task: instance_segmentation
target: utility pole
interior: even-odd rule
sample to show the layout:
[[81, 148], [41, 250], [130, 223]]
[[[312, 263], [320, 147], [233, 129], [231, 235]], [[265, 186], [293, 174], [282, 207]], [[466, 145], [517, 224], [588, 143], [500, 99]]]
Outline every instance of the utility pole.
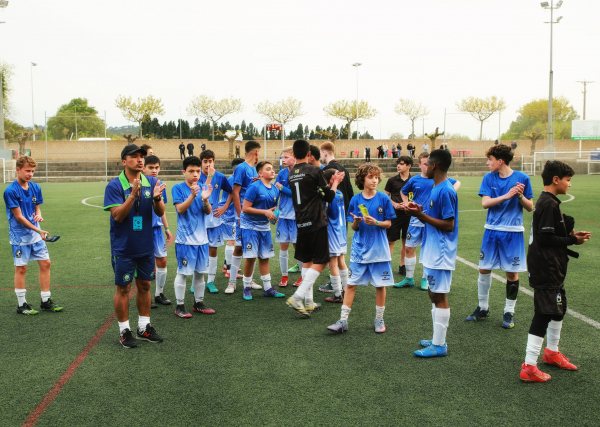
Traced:
[[583, 120], [587, 119], [586, 118], [586, 102], [587, 84], [595, 83], [592, 81], [579, 81], [577, 82], [582, 83], [584, 88], [582, 94], [583, 92], [584, 97], [583, 98]]

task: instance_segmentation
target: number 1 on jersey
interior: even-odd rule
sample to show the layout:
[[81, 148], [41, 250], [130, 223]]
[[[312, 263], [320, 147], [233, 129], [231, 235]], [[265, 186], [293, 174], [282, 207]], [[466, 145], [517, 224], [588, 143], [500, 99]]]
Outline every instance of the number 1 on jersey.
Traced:
[[297, 181], [296, 183], [294, 183], [296, 187], [297, 193], [297, 204], [300, 205], [301, 203], [300, 193], [299, 184]]

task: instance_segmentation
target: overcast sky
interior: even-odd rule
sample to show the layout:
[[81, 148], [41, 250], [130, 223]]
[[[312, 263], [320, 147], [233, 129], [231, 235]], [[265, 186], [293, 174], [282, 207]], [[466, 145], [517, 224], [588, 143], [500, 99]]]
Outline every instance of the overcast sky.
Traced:
[[[410, 133], [410, 122], [392, 111], [400, 96], [424, 103], [432, 110], [425, 120], [425, 132], [444, 127], [444, 111], [456, 113], [455, 102], [466, 96], [503, 96], [509, 107], [501, 116], [502, 133], [517, 116], [516, 109], [535, 98], [548, 97], [550, 36], [550, 12], [541, 8], [538, 0], [400, 0], [331, 0], [273, 1], [108, 0], [98, 1], [68, 0], [11, 0], [0, 15], [0, 59], [15, 65], [13, 96], [17, 122], [31, 127], [31, 61], [39, 65], [33, 69], [35, 124], [44, 124], [44, 112], [53, 116], [59, 106], [76, 97], [85, 97], [107, 120], [110, 127], [128, 124], [113, 104], [119, 94], [143, 97], [150, 94], [163, 99], [166, 114], [158, 120], [177, 120], [194, 95], [206, 94], [219, 98], [233, 96], [241, 98], [246, 111], [225, 118], [235, 125], [244, 119], [260, 126], [264, 121], [253, 109], [262, 100], [276, 101], [292, 95], [302, 101], [307, 114], [296, 121], [312, 128], [342, 121], [326, 118], [322, 108], [332, 101], [356, 99], [357, 73], [351, 63], [362, 62], [358, 72], [359, 98], [368, 101], [381, 113], [378, 118], [359, 124], [376, 137], [386, 138], [393, 132]], [[600, 36], [600, 0], [566, 0], [555, 16], [565, 17], [554, 29], [554, 94], [567, 96], [581, 116], [583, 107], [582, 80], [598, 81], [588, 86], [587, 119], [600, 119], [600, 58], [597, 53]], [[478, 138], [479, 123], [468, 116], [447, 114], [446, 131]], [[499, 125], [497, 115], [484, 124], [484, 136], [495, 140]]]

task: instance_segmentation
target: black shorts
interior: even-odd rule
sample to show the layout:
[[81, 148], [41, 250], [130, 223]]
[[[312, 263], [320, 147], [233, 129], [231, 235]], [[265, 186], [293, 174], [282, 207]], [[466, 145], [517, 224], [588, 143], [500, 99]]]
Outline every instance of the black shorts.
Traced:
[[567, 300], [564, 287], [557, 289], [534, 289], [534, 305], [536, 314], [565, 315], [567, 310]]
[[295, 252], [295, 259], [304, 263], [311, 262], [314, 264], [328, 264], [330, 260], [329, 245], [327, 226], [320, 229], [307, 233], [298, 233]]
[[410, 222], [411, 217], [407, 215], [405, 216], [399, 216], [391, 220], [393, 224], [386, 231], [388, 242], [395, 242], [401, 238], [406, 239]]

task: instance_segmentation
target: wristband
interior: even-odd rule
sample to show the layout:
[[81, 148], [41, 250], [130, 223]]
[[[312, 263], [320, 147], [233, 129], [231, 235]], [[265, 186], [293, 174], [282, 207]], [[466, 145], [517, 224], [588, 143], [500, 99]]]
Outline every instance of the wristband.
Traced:
[[41, 229], [37, 232], [41, 235], [41, 231], [43, 231]]
[[524, 196], [521, 194], [519, 198], [518, 196], [518, 200], [521, 200]]
[[169, 230], [169, 227], [164, 227], [164, 230]]
[[213, 177], [213, 175], [208, 175], [208, 177]]
[[162, 200], [162, 196], [158, 196], [158, 197], [153, 198], [154, 202], [160, 202]]
[[376, 220], [376, 225], [379, 226], [379, 222], [380, 221]]

